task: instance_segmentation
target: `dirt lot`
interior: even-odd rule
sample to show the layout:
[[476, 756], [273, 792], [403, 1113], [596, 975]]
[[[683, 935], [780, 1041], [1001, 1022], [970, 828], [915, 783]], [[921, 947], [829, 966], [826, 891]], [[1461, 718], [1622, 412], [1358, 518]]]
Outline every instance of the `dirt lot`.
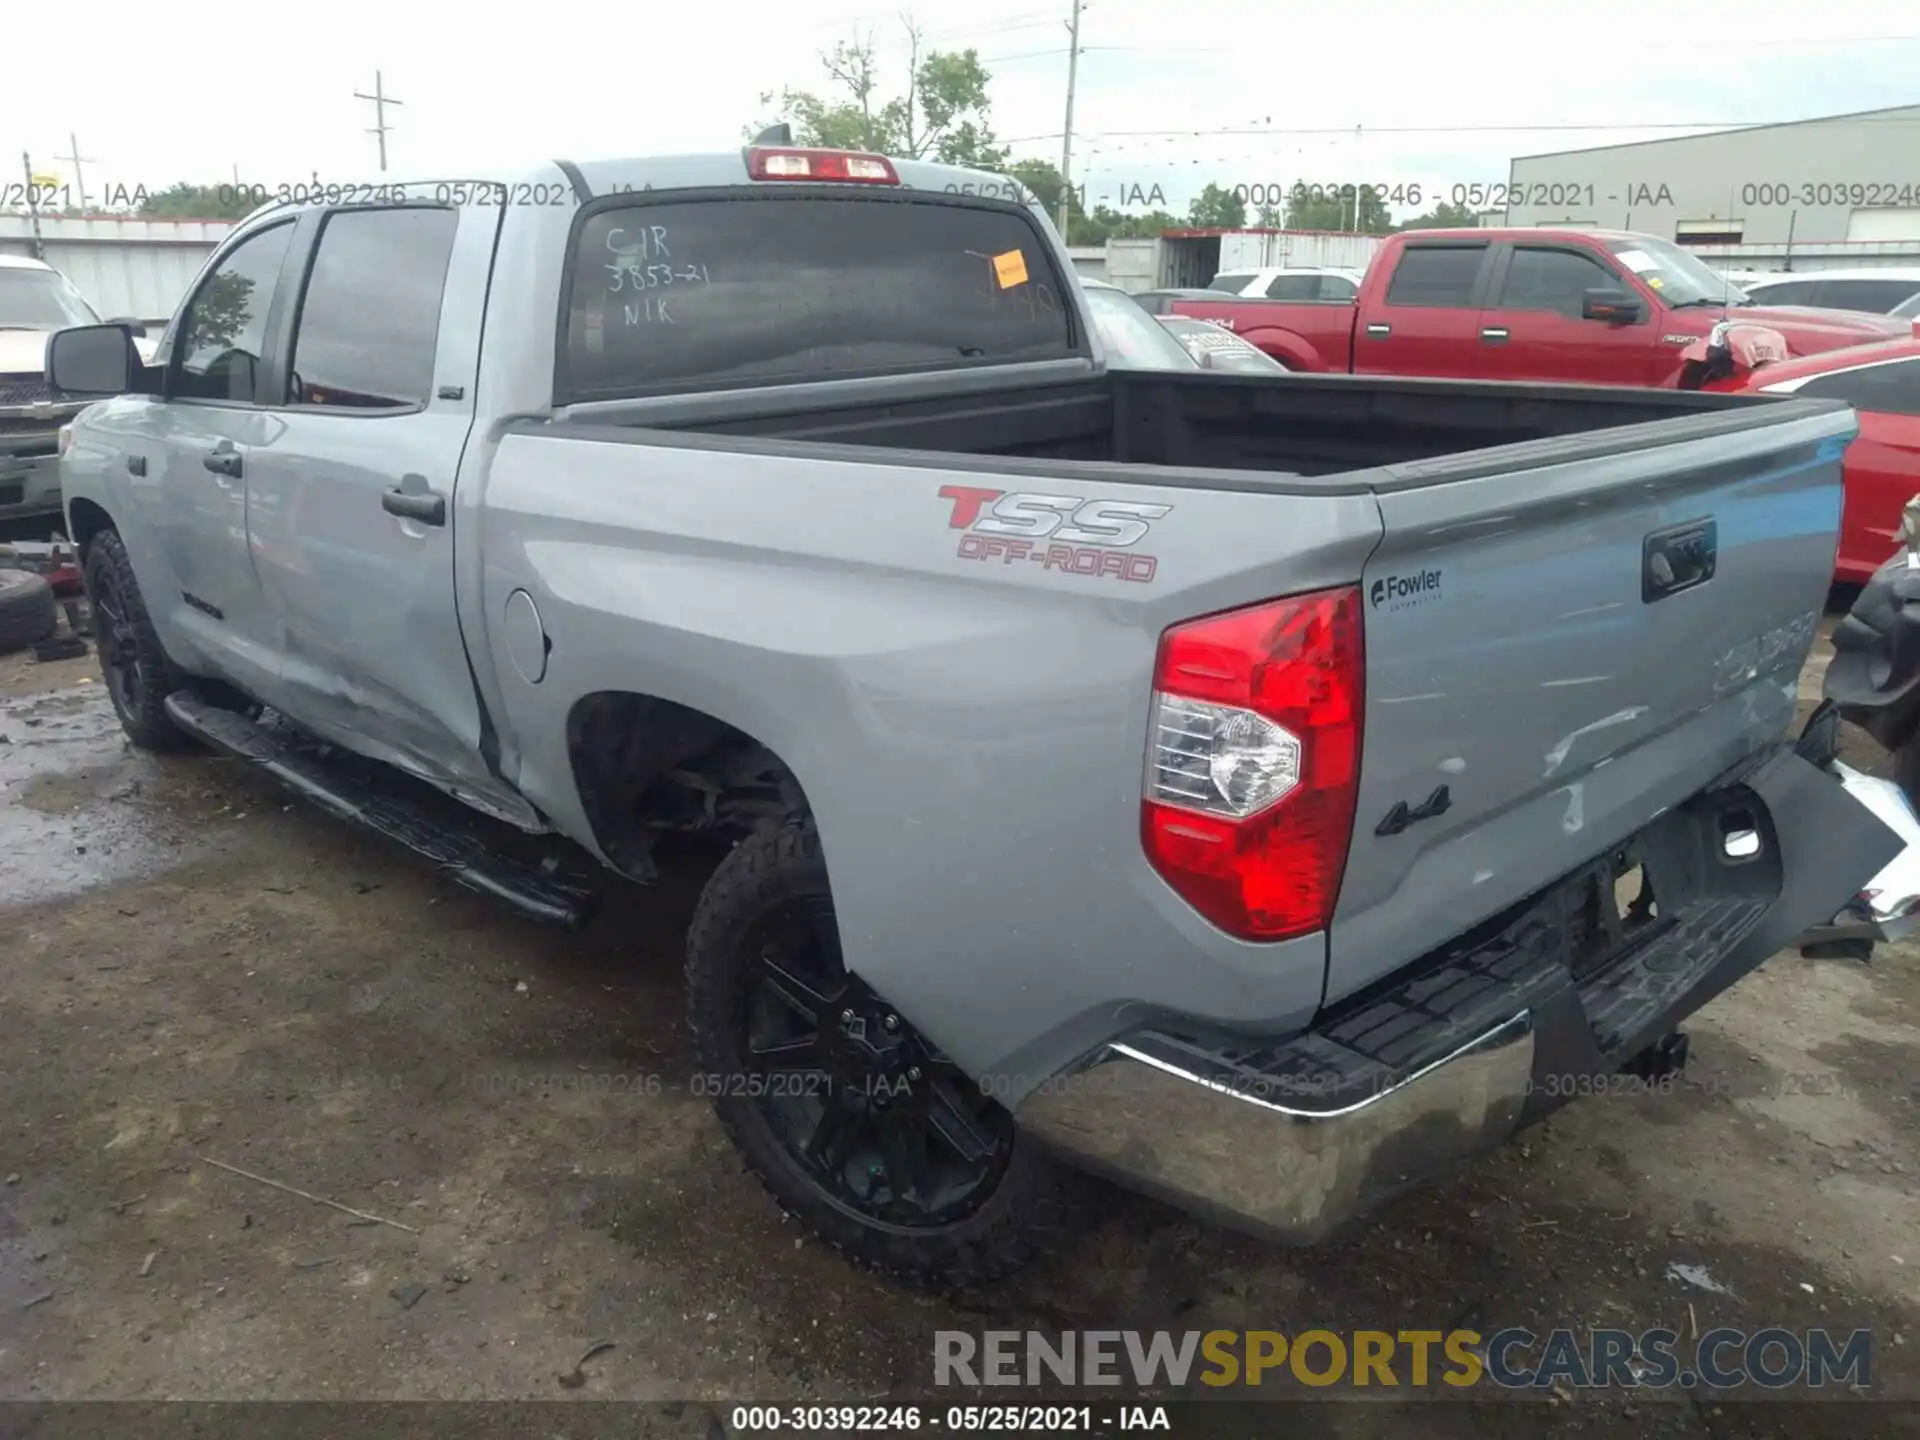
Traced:
[[[693, 857], [650, 890], [617, 893], [590, 932], [573, 938], [523, 923], [217, 757], [155, 760], [125, 748], [90, 659], [48, 665], [0, 657], [0, 1070], [0, 1398], [854, 1399], [927, 1393], [935, 1328], [1532, 1327], [1872, 1327], [1876, 1391], [1908, 1402], [1838, 1401], [1799, 1411], [1592, 1393], [1524, 1406], [1321, 1403], [1286, 1415], [1286, 1434], [1490, 1434], [1549, 1424], [1560, 1434], [1906, 1434], [1920, 1403], [1920, 969], [1914, 949], [1881, 950], [1870, 967], [1782, 954], [1693, 1022], [1692, 1093], [1586, 1100], [1443, 1188], [1411, 1198], [1346, 1240], [1306, 1253], [1270, 1248], [1112, 1192], [1100, 1224], [1045, 1267], [992, 1294], [928, 1299], [853, 1273], [781, 1220], [688, 1088], [679, 976], [682, 931], [703, 873]], [[213, 1166], [214, 1159], [412, 1227], [364, 1222]], [[1690, 1287], [1667, 1274], [1670, 1262], [1703, 1266], [1731, 1296]], [[616, 1341], [566, 1387], [556, 1378], [599, 1339]]]

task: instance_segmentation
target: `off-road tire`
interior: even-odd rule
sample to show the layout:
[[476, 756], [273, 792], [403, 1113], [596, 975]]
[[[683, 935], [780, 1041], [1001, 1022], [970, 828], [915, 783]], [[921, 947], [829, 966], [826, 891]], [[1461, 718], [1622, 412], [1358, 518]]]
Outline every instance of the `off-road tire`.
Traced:
[[[991, 1282], [1027, 1266], [1074, 1225], [1086, 1195], [1086, 1179], [1049, 1157], [1028, 1137], [1015, 1131], [1012, 1151], [992, 1190], [962, 1219], [938, 1228], [907, 1228], [857, 1216], [833, 1200], [778, 1137], [754, 1100], [713, 1085], [715, 1112], [734, 1145], [780, 1207], [855, 1263], [918, 1288], [946, 1288]], [[702, 892], [688, 933], [686, 971], [688, 1012], [699, 1073], [722, 1077], [739, 1069], [739, 1040], [732, 1037], [754, 923], [771, 908], [796, 898], [829, 895], [828, 879], [818, 834], [810, 829], [788, 829], [743, 840], [721, 863]]]
[[[88, 546], [83, 574], [93, 616], [93, 628], [107, 690], [126, 735], [138, 749], [161, 752], [187, 749], [192, 740], [174, 725], [164, 709], [165, 699], [184, 682], [166, 655], [155, 630], [120, 536], [110, 528], [97, 535]], [[116, 666], [127, 657], [121, 647], [130, 647], [137, 684], [116, 677]]]
[[53, 634], [58, 626], [58, 606], [50, 584], [43, 576], [27, 570], [0, 567], [0, 653], [8, 653], [39, 643]]

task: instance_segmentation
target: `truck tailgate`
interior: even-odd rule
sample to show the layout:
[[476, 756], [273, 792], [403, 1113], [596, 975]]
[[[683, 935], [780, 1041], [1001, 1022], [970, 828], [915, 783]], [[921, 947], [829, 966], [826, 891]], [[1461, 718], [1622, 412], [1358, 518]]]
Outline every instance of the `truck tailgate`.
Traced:
[[1848, 410], [1699, 418], [1689, 439], [1673, 423], [1617, 430], [1596, 456], [1591, 436], [1533, 443], [1389, 469], [1378, 494], [1386, 534], [1363, 574], [1367, 688], [1358, 808], [1345, 880], [1330, 937], [1328, 1002], [1349, 994], [1603, 853], [1791, 725], [1799, 671], [1812, 643], [1832, 570], [1841, 503], [1840, 453], [1857, 428]]

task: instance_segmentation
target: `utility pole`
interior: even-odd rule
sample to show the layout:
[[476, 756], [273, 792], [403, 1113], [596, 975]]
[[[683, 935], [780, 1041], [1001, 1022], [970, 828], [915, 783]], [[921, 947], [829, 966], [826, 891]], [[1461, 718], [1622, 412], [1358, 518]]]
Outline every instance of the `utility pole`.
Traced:
[[79, 199], [80, 210], [85, 213], [89, 208], [82, 167], [83, 163], [93, 163], [93, 157], [82, 157], [76, 138], [70, 131], [70, 154], [66, 156], [55, 155], [55, 159], [71, 163], [73, 167]]
[[386, 154], [386, 135], [391, 127], [387, 126], [384, 119], [385, 107], [391, 105], [397, 106], [404, 102], [384, 95], [381, 71], [376, 70], [375, 94], [370, 95], [354, 91], [355, 97], [373, 102], [376, 112], [376, 125], [368, 130], [378, 137], [380, 171], [384, 173], [387, 169]]
[[25, 198], [28, 206], [31, 231], [31, 258], [44, 260], [44, 248], [37, 199], [38, 178], [34, 172], [29, 152], [22, 151], [23, 172], [26, 182]]
[[1073, 115], [1077, 73], [1077, 61], [1080, 48], [1080, 16], [1085, 7], [1084, 0], [1073, 0], [1071, 15], [1068, 27], [1070, 34], [1069, 65], [1066, 94], [1062, 165], [1061, 170], [1062, 184], [1059, 201], [1058, 228], [1064, 244], [1066, 240], [1073, 192], [1071, 170], [1073, 135]]

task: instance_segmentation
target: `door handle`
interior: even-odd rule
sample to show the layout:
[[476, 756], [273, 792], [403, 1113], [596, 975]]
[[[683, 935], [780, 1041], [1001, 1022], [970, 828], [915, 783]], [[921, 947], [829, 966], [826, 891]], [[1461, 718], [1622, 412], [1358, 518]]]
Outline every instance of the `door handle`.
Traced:
[[128, 455], [126, 459], [126, 466], [129, 472], [135, 476], [144, 477], [147, 473], [147, 461], [145, 455]]
[[1370, 323], [1365, 327], [1367, 335], [1371, 337], [1384, 338], [1390, 334], [1390, 327], [1387, 323]]
[[240, 477], [243, 472], [242, 456], [238, 451], [227, 449], [212, 451], [203, 458], [203, 464], [206, 469], [214, 473], [236, 478]]
[[388, 513], [432, 526], [444, 526], [446, 515], [445, 496], [439, 492], [427, 490], [408, 490], [401, 487], [395, 487], [382, 494], [382, 506]]
[[1505, 327], [1484, 327], [1481, 331], [1481, 337], [1484, 342], [1492, 344], [1505, 344], [1510, 337], [1509, 329]]

